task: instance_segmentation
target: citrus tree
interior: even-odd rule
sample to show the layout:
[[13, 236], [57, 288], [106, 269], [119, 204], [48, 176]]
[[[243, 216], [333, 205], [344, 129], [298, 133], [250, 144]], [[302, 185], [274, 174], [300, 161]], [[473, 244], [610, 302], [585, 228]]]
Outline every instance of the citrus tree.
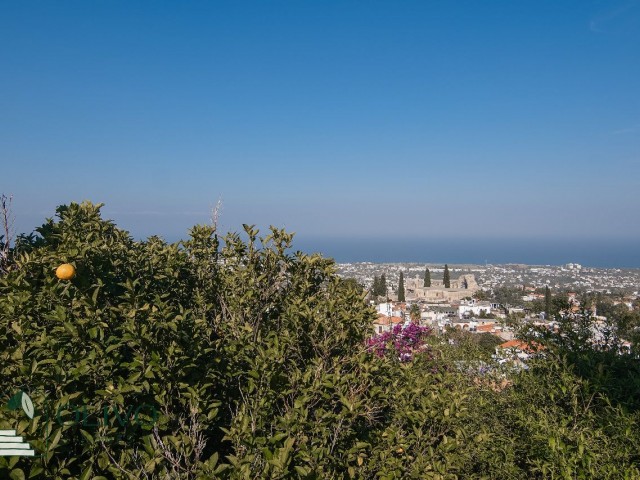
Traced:
[[[359, 347], [368, 333], [372, 313], [363, 306], [363, 292], [341, 282], [330, 260], [289, 251], [292, 235], [276, 229], [262, 239], [251, 226], [245, 226], [246, 242], [233, 233], [220, 240], [212, 226], [195, 226], [186, 241], [170, 245], [155, 236], [141, 243], [100, 216], [100, 205], [85, 203], [59, 207], [56, 219], [49, 219], [32, 237], [24, 237], [14, 252], [14, 268], [0, 279], [0, 355], [3, 392], [27, 392], [37, 409], [33, 419], [21, 418], [18, 412], [3, 411], [1, 428], [16, 428], [40, 454], [35, 458], [0, 458], [0, 467], [15, 477], [70, 478], [138, 478], [142, 476], [176, 478], [219, 474], [226, 468], [220, 460], [234, 453], [238, 463], [249, 454], [239, 442], [246, 426], [256, 442], [262, 429], [264, 437], [273, 434], [269, 420], [297, 395], [302, 373], [317, 367], [326, 374], [337, 367], [335, 359]], [[54, 275], [61, 263], [71, 265], [75, 274]], [[284, 438], [272, 448], [284, 448]]]
[[[0, 430], [16, 430], [36, 452], [36, 457], [0, 456], [0, 478], [68, 479], [355, 478], [378, 479], [433, 478], [639, 478], [640, 422], [632, 386], [613, 397], [605, 362], [588, 363], [588, 350], [577, 350], [584, 363], [549, 346], [547, 356], [518, 371], [496, 365], [485, 346], [460, 338], [439, 338], [415, 324], [397, 328], [388, 335], [372, 338], [375, 312], [365, 304], [366, 291], [355, 282], [340, 279], [332, 260], [291, 250], [293, 235], [274, 227], [264, 236], [247, 224], [241, 234], [219, 235], [214, 226], [193, 226], [186, 241], [170, 244], [155, 236], [139, 242], [100, 215], [101, 206], [85, 202], [61, 207], [32, 235], [18, 237], [0, 281], [0, 381], [2, 386]], [[603, 370], [596, 375], [585, 376], [587, 364]]]

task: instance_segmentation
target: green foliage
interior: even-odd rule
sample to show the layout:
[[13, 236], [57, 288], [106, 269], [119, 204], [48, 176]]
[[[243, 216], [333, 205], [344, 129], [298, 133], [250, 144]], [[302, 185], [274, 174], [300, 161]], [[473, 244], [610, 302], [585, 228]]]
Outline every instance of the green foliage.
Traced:
[[426, 268], [425, 271], [424, 278], [424, 282], [423, 286], [426, 287], [431, 287], [431, 276], [429, 268]]
[[549, 311], [550, 317], [554, 318], [566, 312], [571, 306], [570, 302], [565, 294], [559, 293], [560, 294], [553, 295], [551, 299], [551, 307]]
[[450, 274], [449, 269], [447, 264], [445, 264], [443, 278], [443, 284], [445, 288], [450, 288]]
[[548, 319], [552, 318], [552, 312], [551, 303], [552, 299], [551, 292], [548, 286], [545, 286], [544, 308], [545, 316]]
[[[611, 323], [615, 325], [619, 335], [629, 341], [633, 344], [633, 348], [637, 350], [640, 345], [640, 311], [636, 308], [631, 310], [623, 303], [616, 303], [610, 298], [599, 296], [595, 304], [598, 315], [606, 317]], [[590, 304], [585, 303], [585, 307]]]
[[466, 355], [461, 359], [466, 360], [475, 360], [490, 361], [495, 351], [495, 347], [504, 341], [490, 333], [473, 333], [463, 330], [455, 328], [448, 328], [445, 333], [444, 338], [447, 342], [452, 342], [459, 357], [460, 354]]
[[508, 287], [496, 287], [493, 292], [493, 300], [498, 303], [504, 306], [516, 306], [522, 304], [522, 291], [520, 288]]
[[482, 290], [478, 290], [473, 294], [473, 298], [479, 301], [487, 301], [491, 299], [491, 297], [488, 291]]
[[[252, 435], [273, 433], [272, 419], [299, 395], [300, 378], [324, 366], [360, 348], [370, 330], [372, 314], [364, 305], [364, 291], [336, 276], [333, 262], [316, 256], [287, 252], [293, 236], [275, 228], [263, 239], [253, 227], [245, 226], [248, 243], [233, 233], [220, 240], [212, 227], [193, 227], [190, 239], [180, 244], [167, 244], [157, 237], [139, 243], [100, 216], [100, 205], [81, 203], [58, 208], [58, 221], [48, 220], [38, 231], [40, 235], [17, 256], [15, 270], [0, 278], [0, 360], [3, 364], [0, 381], [7, 393], [23, 389], [33, 400], [37, 410], [33, 423], [19, 418], [18, 412], [3, 413], [1, 428], [16, 428], [27, 437], [43, 456], [11, 464], [0, 458], [0, 468], [19, 468], [37, 478], [64, 478], [88, 473], [110, 477], [137, 478], [145, 474], [160, 478], [185, 478], [218, 471], [225, 456], [242, 452], [246, 447], [237, 442], [236, 429], [258, 414], [262, 420], [251, 424]], [[59, 281], [54, 274], [56, 266], [66, 262], [74, 264], [78, 273], [72, 281]], [[157, 418], [135, 419], [134, 412], [143, 405], [144, 415]]]
[[420, 320], [421, 314], [420, 307], [416, 304], [415, 303], [411, 305], [409, 313], [410, 317], [412, 321], [417, 322]]
[[635, 411], [640, 409], [640, 366], [637, 355], [633, 351], [623, 348], [619, 330], [614, 321], [605, 321], [594, 318], [589, 309], [575, 314], [566, 314], [558, 317], [556, 330], [534, 329], [530, 334], [530, 338], [542, 343], [549, 352], [571, 365], [577, 376], [587, 380], [597, 395], [596, 400], [602, 401], [606, 404], [613, 403]]
[[[76, 479], [343, 478], [382, 479], [429, 478], [639, 478], [640, 448], [637, 384], [630, 381], [636, 370], [623, 377], [626, 365], [592, 356], [586, 347], [561, 356], [549, 343], [548, 356], [533, 363], [528, 371], [514, 371], [492, 363], [491, 350], [497, 340], [489, 336], [453, 333], [447, 338], [430, 337], [430, 345], [407, 362], [388, 354], [379, 358], [364, 348], [376, 314], [365, 305], [365, 292], [355, 282], [338, 278], [333, 261], [291, 250], [292, 235], [275, 228], [262, 238], [253, 226], [244, 225], [245, 241], [237, 233], [220, 237], [212, 226], [194, 226], [187, 241], [170, 245], [155, 236], [139, 243], [100, 215], [100, 205], [87, 203], [62, 206], [33, 236], [23, 237], [12, 253], [12, 268], [0, 278], [0, 381], [4, 406], [22, 390], [34, 401], [35, 417], [29, 420], [20, 408], [0, 410], [0, 429], [15, 429], [37, 450], [38, 457], [0, 457], [0, 478]], [[71, 281], [58, 280], [53, 273], [60, 263], [73, 263], [78, 273]], [[619, 376], [627, 383], [626, 390], [613, 380]], [[589, 367], [600, 373], [587, 377]]]
[[403, 272], [400, 272], [399, 278], [398, 293], [398, 301], [403, 302], [405, 301], [405, 294], [404, 279]]
[[474, 336], [478, 339], [476, 341], [480, 348], [484, 350], [485, 352], [493, 354], [495, 352], [495, 348], [503, 342], [503, 340], [495, 335], [488, 333], [481, 333]]
[[344, 278], [344, 282], [349, 285], [353, 288], [362, 290], [364, 293], [365, 289], [365, 288], [357, 279], [353, 278]]
[[372, 289], [372, 293], [374, 296], [383, 297], [386, 301], [387, 294], [387, 290], [386, 277], [384, 273], [379, 277], [374, 275], [374, 279]]
[[576, 377], [571, 366], [559, 359], [552, 361], [548, 358], [531, 361], [529, 370], [511, 374], [509, 381], [493, 381], [488, 379], [481, 382], [474, 398], [478, 407], [477, 416], [470, 419], [469, 429], [476, 432], [476, 442], [468, 442], [469, 449], [463, 452], [467, 469], [477, 478], [636, 478], [640, 475], [638, 450], [640, 438], [638, 434], [639, 415], [626, 413], [622, 408], [611, 405], [595, 405], [594, 393], [588, 382]]
[[374, 275], [374, 278], [372, 287], [371, 292], [373, 296], [380, 296], [381, 294], [381, 280], [379, 276]]

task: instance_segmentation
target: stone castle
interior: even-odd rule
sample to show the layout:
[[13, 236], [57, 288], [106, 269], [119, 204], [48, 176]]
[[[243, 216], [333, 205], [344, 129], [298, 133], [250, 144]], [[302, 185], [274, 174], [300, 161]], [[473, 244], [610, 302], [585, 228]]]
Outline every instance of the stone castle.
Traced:
[[406, 280], [405, 291], [407, 300], [422, 300], [432, 302], [443, 302], [459, 301], [465, 298], [470, 297], [479, 289], [478, 285], [473, 274], [464, 274], [456, 279], [451, 279], [450, 284], [450, 288], [445, 288], [442, 280], [431, 280], [431, 287], [423, 287], [424, 281], [422, 278], [410, 278]]

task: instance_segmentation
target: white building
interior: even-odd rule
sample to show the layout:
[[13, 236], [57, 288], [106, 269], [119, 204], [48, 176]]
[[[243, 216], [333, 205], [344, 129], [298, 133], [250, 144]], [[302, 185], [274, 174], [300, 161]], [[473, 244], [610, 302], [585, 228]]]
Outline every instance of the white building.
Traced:
[[465, 316], [471, 316], [478, 317], [482, 315], [483, 311], [485, 316], [491, 313], [491, 304], [488, 302], [480, 302], [475, 302], [468, 304], [461, 304], [458, 308], [458, 314], [459, 318], [463, 318]]

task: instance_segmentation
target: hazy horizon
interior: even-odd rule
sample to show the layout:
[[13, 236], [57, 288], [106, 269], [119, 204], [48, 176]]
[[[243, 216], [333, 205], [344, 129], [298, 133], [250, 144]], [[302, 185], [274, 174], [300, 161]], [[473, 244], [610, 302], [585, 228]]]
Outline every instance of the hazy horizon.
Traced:
[[[567, 263], [579, 263], [589, 267], [610, 268], [640, 268], [640, 252], [636, 239], [569, 235], [553, 237], [537, 236], [510, 236], [436, 235], [408, 237], [381, 232], [375, 235], [360, 235], [342, 236], [338, 233], [330, 234], [309, 234], [287, 230], [294, 234], [293, 249], [313, 253], [317, 252], [343, 263], [371, 261], [377, 263], [404, 263], [495, 264], [518, 263], [533, 265], [563, 265]], [[169, 242], [174, 242], [188, 238], [188, 225], [182, 232], [152, 231], [143, 231], [128, 228], [127, 222], [121, 222], [103, 212], [103, 218], [111, 219], [121, 228], [127, 230], [135, 240], [144, 240], [154, 234]], [[221, 235], [228, 231], [243, 234], [242, 225], [227, 226], [221, 221], [219, 231]], [[44, 222], [45, 216], [52, 217], [53, 213], [42, 217], [36, 225], [17, 231], [21, 233], [29, 233]], [[268, 226], [259, 226], [261, 236], [268, 233]], [[211, 219], [203, 218], [202, 223], [208, 223]], [[15, 224], [25, 224], [24, 220]]]

